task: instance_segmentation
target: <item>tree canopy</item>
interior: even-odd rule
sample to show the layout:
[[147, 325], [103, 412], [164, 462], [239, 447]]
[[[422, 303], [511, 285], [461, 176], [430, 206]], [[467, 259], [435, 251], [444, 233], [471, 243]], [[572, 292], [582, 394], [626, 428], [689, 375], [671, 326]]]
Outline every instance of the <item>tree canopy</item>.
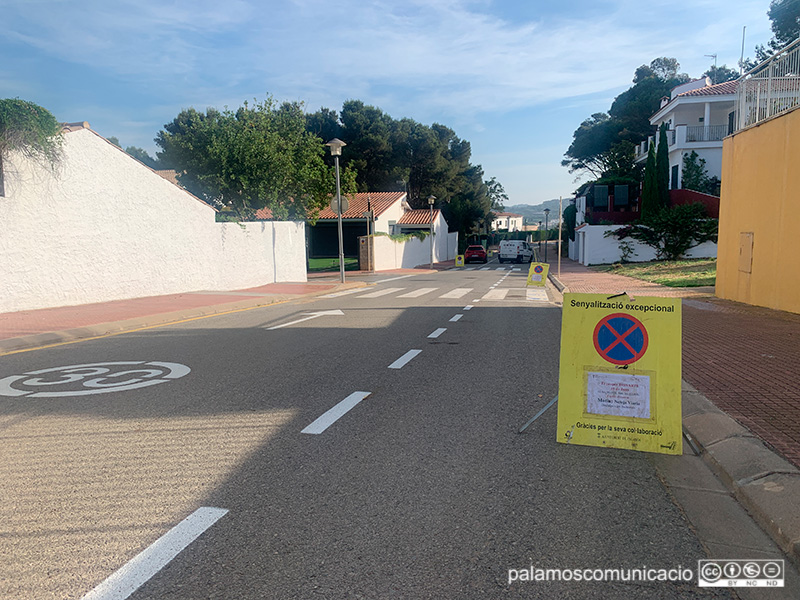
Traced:
[[[770, 20], [773, 36], [766, 46], [762, 44], [756, 45], [756, 62], [759, 63], [765, 60], [800, 36], [800, 0], [771, 0], [767, 14]], [[747, 59], [744, 66], [748, 69], [753, 68], [756, 64]]]
[[661, 57], [637, 68], [634, 75], [634, 85], [616, 97], [607, 113], [596, 113], [582, 122], [573, 135], [573, 141], [566, 153], [562, 165], [568, 167], [571, 172], [587, 173], [595, 178], [640, 180], [640, 171], [634, 162], [633, 145], [652, 134], [653, 129], [649, 121], [651, 115], [659, 108], [661, 98], [668, 95], [673, 87], [689, 80], [688, 74], [678, 73], [680, 66], [675, 58]]
[[427, 198], [432, 195], [437, 198], [437, 206], [441, 208], [451, 229], [458, 230], [462, 241], [488, 216], [493, 208], [501, 207], [507, 196], [502, 186], [495, 178], [485, 181], [482, 166], [471, 164], [471, 148], [469, 142], [458, 137], [452, 129], [439, 123], [425, 125], [408, 118], [394, 119], [379, 108], [367, 105], [358, 100], [347, 100], [339, 114], [327, 107], [306, 116], [306, 129], [324, 142], [337, 136], [347, 144], [342, 156], [343, 163], [357, 170], [356, 183], [359, 191], [407, 191], [409, 204], [415, 208], [427, 208]]
[[[335, 188], [333, 171], [323, 161], [324, 147], [319, 138], [306, 130], [307, 121], [301, 103], [284, 103], [278, 106], [271, 97], [263, 102], [247, 103], [235, 110], [210, 108], [203, 113], [192, 108], [184, 110], [157, 135], [156, 142], [161, 149], [157, 155], [162, 164], [177, 171], [179, 182], [189, 190], [210, 203], [230, 207], [243, 218], [250, 218], [256, 209], [268, 206], [278, 218], [310, 218], [326, 204]], [[353, 175], [351, 169], [343, 169], [343, 192], [352, 191]]]

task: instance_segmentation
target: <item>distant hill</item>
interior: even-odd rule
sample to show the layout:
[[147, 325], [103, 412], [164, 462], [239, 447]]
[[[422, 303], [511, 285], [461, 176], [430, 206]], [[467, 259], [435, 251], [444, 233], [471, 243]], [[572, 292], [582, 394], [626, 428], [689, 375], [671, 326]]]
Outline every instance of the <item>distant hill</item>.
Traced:
[[[505, 212], [515, 213], [523, 216], [526, 224], [535, 224], [540, 221], [545, 222], [544, 208], [550, 208], [549, 222], [558, 222], [559, 208], [559, 199], [549, 200], [537, 205], [521, 204], [506, 207]], [[563, 207], [568, 206], [570, 199], [563, 200]]]

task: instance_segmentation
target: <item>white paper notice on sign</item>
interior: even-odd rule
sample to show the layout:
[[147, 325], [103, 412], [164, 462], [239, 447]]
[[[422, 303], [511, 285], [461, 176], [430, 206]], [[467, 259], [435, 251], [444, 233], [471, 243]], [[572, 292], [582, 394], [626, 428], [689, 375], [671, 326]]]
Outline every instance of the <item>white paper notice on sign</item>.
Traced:
[[542, 281], [542, 275], [540, 274], [531, 274], [529, 278], [533, 281]]
[[646, 376], [598, 372], [588, 372], [587, 409], [589, 413], [596, 414], [647, 419], [651, 418], [650, 405], [650, 377]]

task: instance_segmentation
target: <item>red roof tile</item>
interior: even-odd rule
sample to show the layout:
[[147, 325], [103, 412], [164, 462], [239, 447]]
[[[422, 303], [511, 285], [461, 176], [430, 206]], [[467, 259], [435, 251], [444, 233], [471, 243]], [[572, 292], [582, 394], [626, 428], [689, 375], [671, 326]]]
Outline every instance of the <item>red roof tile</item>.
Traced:
[[[405, 192], [372, 192], [368, 193], [358, 193], [347, 197], [349, 204], [348, 210], [343, 213], [343, 219], [364, 219], [363, 213], [367, 211], [368, 200], [376, 218], [384, 212], [391, 206], [405, 197]], [[321, 211], [317, 220], [335, 220], [339, 217], [328, 206]], [[255, 212], [256, 220], [269, 220], [273, 218], [272, 211], [268, 208], [262, 208]]]
[[735, 94], [738, 83], [738, 80], [734, 80], [714, 85], [704, 87], [692, 90], [680, 94], [675, 98], [688, 97], [703, 96], [724, 95]]
[[[431, 223], [431, 213], [430, 209], [416, 209], [405, 212], [401, 218], [397, 223], [399, 225], [424, 225], [429, 226]], [[433, 221], [435, 222], [438, 218], [439, 210], [434, 208], [433, 213]]]
[[[342, 214], [342, 219], [364, 219], [363, 213], [368, 210], [368, 197], [375, 219], [384, 212], [391, 206], [405, 197], [405, 192], [371, 192], [369, 193], [359, 193], [347, 197], [349, 204], [348, 210]], [[319, 220], [338, 219], [336, 213], [328, 206], [320, 211]]]

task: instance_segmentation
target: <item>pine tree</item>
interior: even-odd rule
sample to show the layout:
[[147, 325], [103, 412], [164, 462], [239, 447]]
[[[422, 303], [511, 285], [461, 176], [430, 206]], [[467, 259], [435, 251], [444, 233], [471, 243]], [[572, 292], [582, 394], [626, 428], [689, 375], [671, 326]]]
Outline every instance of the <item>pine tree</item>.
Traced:
[[656, 173], [656, 156], [655, 143], [650, 143], [645, 169], [643, 186], [640, 209], [642, 221], [653, 217], [659, 211], [658, 188]]

